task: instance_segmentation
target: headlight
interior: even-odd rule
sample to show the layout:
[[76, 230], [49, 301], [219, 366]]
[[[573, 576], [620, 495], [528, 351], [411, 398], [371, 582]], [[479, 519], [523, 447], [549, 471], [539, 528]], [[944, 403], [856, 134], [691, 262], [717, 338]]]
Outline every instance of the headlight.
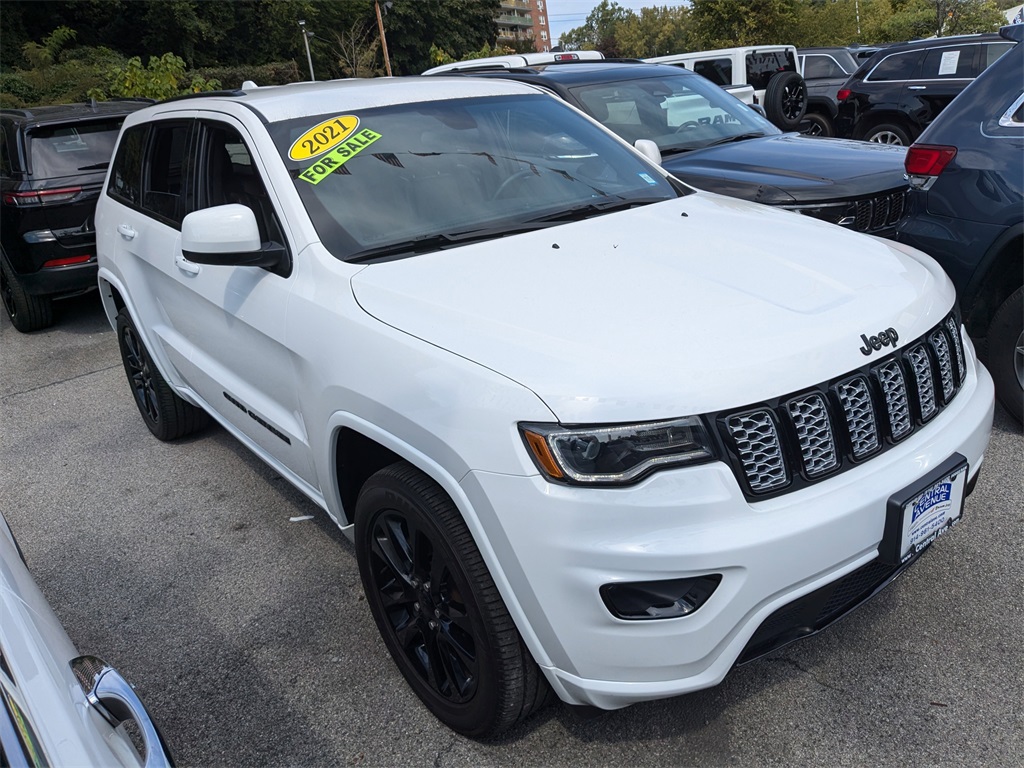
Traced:
[[705, 427], [699, 417], [688, 417], [674, 420], [627, 425], [566, 427], [558, 424], [522, 423], [520, 429], [529, 451], [538, 467], [549, 480], [578, 484], [622, 485], [630, 483], [655, 470], [678, 465], [705, 462], [714, 457]]

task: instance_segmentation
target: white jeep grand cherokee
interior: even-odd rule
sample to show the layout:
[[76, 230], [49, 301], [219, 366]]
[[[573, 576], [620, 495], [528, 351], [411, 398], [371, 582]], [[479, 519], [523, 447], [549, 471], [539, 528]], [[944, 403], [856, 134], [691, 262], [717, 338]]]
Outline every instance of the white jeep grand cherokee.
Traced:
[[563, 701], [610, 709], [715, 685], [731, 668], [825, 627], [886, 585], [959, 517], [983, 458], [993, 413], [992, 383], [961, 329], [952, 286], [934, 261], [917, 251], [778, 210], [688, 189], [572, 107], [526, 86], [506, 81], [414, 78], [292, 85], [164, 102], [127, 118], [96, 214], [100, 288], [139, 411], [158, 439], [174, 439], [204, 426], [208, 414], [327, 512], [354, 542], [369, 606], [391, 653], [410, 685], [439, 719], [468, 736], [494, 736], [540, 707], [551, 687]]

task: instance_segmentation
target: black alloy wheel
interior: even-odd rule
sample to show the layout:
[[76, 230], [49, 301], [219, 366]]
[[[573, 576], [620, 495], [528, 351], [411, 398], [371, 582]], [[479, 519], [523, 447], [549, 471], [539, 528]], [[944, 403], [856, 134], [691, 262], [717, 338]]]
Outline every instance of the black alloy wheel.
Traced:
[[521, 639], [457, 508], [434, 481], [409, 464], [399, 463], [379, 471], [368, 480], [360, 494], [356, 510], [356, 544], [361, 577], [371, 611], [385, 644], [409, 684], [436, 717], [453, 729], [473, 738], [493, 738], [522, 720], [544, 703], [549, 689]]
[[770, 121], [782, 130], [789, 131], [796, 130], [804, 117], [807, 107], [807, 91], [804, 79], [796, 72], [789, 71], [776, 74], [769, 80], [765, 92], [765, 112]]
[[122, 309], [117, 316], [117, 333], [123, 365], [137, 407], [151, 433], [160, 440], [166, 441], [176, 439], [200, 430], [207, 425], [209, 418], [205, 411], [183, 400], [167, 383], [154, 364], [126, 309]]

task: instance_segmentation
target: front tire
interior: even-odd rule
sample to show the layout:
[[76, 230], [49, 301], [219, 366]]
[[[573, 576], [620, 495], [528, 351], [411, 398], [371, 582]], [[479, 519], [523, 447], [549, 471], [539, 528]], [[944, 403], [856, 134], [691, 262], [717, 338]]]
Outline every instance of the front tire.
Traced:
[[116, 328], [123, 365], [138, 409], [151, 433], [160, 440], [168, 441], [180, 438], [200, 430], [208, 424], [209, 417], [203, 410], [192, 405], [178, 396], [158, 371], [139, 335], [126, 308], [122, 308], [117, 317]]
[[0, 295], [11, 323], [20, 332], [27, 333], [43, 329], [53, 324], [53, 302], [49, 296], [36, 296], [26, 292], [17, 275], [4, 259], [0, 258]]
[[1000, 401], [1018, 422], [1024, 420], [1024, 329], [1024, 287], [1017, 289], [997, 310], [988, 329], [986, 351], [987, 362], [994, 381], [996, 394]]
[[803, 120], [808, 124], [803, 133], [810, 136], [830, 137], [834, 137], [835, 133], [831, 120], [823, 114], [814, 112], [807, 112], [804, 116]]
[[401, 462], [376, 472], [365, 484], [358, 498], [355, 517], [357, 557], [364, 590], [374, 619], [388, 649], [407, 682], [435, 716], [452, 729], [471, 738], [493, 738], [511, 728], [543, 705], [550, 690], [521, 638], [457, 508], [437, 483], [411, 465]]

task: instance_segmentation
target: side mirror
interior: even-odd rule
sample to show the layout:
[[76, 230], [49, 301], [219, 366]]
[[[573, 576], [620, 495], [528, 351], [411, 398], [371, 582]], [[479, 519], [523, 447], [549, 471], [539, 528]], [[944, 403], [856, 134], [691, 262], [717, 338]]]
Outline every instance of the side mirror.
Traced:
[[763, 117], [767, 119], [767, 115], [764, 107], [760, 104], [749, 104], [748, 106]]
[[657, 145], [654, 141], [646, 139], [638, 139], [634, 145], [637, 151], [656, 165], [661, 166], [662, 162], [662, 157], [659, 149]]
[[275, 269], [279, 267], [286, 256], [286, 249], [278, 243], [262, 243], [254, 212], [242, 204], [228, 204], [192, 212], [185, 217], [182, 223], [181, 248], [185, 258], [195, 263], [219, 266], [245, 266]]

